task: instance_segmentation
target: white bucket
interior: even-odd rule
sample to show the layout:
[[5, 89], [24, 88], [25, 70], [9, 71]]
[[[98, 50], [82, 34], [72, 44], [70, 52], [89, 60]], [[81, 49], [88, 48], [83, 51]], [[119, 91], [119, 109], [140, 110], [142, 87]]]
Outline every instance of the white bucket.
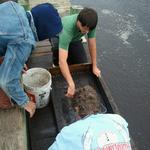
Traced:
[[40, 68], [33, 68], [28, 70], [27, 71], [27, 72], [23, 74], [23, 84], [26, 92], [29, 97], [32, 98], [33, 101], [35, 101], [37, 109], [38, 108], [42, 108], [48, 105], [49, 101], [49, 97], [51, 88], [51, 83], [52, 83], [51, 79], [51, 75], [46, 69]]

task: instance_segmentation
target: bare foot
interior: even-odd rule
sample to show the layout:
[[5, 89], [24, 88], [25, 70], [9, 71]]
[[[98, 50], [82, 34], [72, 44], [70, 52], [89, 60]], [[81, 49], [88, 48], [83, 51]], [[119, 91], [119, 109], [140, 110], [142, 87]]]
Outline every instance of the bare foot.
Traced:
[[34, 102], [30, 101], [25, 105], [24, 109], [28, 112], [29, 112], [30, 116], [30, 118], [32, 118], [35, 112], [36, 108], [36, 106]]

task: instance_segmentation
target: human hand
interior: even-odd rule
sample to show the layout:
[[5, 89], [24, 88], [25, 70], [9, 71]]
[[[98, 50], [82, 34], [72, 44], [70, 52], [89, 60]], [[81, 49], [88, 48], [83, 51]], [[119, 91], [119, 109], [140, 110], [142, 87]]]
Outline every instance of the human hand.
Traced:
[[96, 65], [94, 68], [93, 66], [93, 72], [97, 77], [101, 77], [101, 70], [99, 68], [98, 69]]
[[25, 63], [22, 71], [23, 73], [27, 73], [25, 72], [29, 69], [28, 68], [26, 64]]
[[74, 83], [70, 85], [69, 84], [66, 95], [64, 95], [70, 98], [72, 98], [74, 96], [75, 92], [75, 87]]
[[36, 106], [34, 102], [30, 101], [24, 106], [24, 109], [30, 114], [30, 118], [32, 118], [35, 112], [36, 108]]

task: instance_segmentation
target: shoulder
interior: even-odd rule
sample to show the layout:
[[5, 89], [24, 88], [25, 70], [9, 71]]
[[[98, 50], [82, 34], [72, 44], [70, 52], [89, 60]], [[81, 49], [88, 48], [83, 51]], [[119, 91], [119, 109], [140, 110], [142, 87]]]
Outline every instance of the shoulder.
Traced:
[[117, 114], [104, 114], [105, 116], [104, 115], [105, 119], [109, 119], [107, 120], [111, 119], [109, 120], [117, 123], [120, 124], [127, 126], [128, 126], [128, 124], [126, 120], [125, 121], [125, 117], [124, 119], [121, 115]]
[[77, 20], [77, 14], [73, 15], [67, 16], [62, 17], [62, 21], [63, 27], [64, 29], [71, 28], [74, 26]]
[[65, 21], [69, 19], [69, 20], [73, 19], [77, 19], [78, 14], [72, 14], [74, 15], [70, 15], [64, 16], [62, 17], [62, 21]]
[[78, 120], [80, 121], [77, 121], [67, 126], [62, 129], [62, 132], [65, 132], [69, 130], [69, 131], [72, 130], [76, 129], [81, 127], [84, 122], [82, 120]]

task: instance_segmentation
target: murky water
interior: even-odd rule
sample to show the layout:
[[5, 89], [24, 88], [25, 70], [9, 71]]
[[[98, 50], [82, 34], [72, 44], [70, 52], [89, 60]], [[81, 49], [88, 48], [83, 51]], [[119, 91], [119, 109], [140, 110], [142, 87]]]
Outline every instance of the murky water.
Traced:
[[59, 13], [63, 16], [64, 15], [70, 11], [70, 4], [71, 6], [70, 0], [56, 0], [58, 1], [54, 0], [18, 0], [19, 3], [24, 6], [25, 9], [28, 10], [37, 5], [43, 3], [47, 3], [45, 2], [51, 3], [57, 8]]
[[92, 7], [96, 9], [98, 13], [99, 17], [99, 22], [97, 30], [97, 42], [98, 64], [101, 68], [102, 74], [110, 89], [113, 97], [120, 110], [121, 114], [126, 118], [129, 123], [129, 128], [136, 144], [139, 150], [149, 150], [150, 145], [149, 141], [150, 137], [150, 126], [149, 128], [150, 120], [150, 56], [150, 0], [128, 0], [124, 1], [118, 0], [92, 0], [94, 1], [86, 0], [83, 1], [79, 0], [71, 0], [72, 4], [76, 4], [88, 7]]

